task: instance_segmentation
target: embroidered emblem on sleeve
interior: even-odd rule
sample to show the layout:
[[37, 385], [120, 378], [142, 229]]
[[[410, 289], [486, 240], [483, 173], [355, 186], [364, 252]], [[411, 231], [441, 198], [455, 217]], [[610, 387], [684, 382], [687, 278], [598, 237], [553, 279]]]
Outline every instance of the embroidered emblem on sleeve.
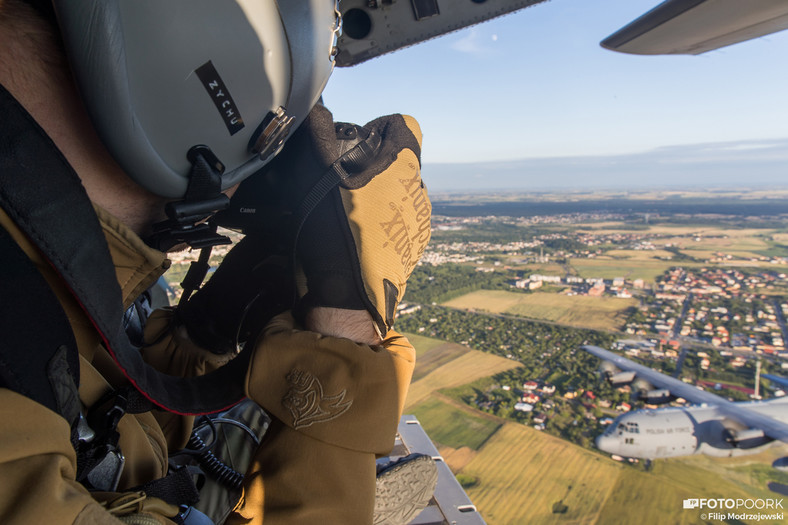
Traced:
[[326, 422], [337, 418], [349, 409], [352, 404], [352, 400], [345, 402], [346, 390], [342, 390], [338, 395], [326, 396], [321, 383], [315, 376], [308, 372], [293, 369], [285, 378], [291, 387], [282, 400], [283, 406], [289, 410], [293, 418], [293, 427], [297, 429], [310, 426], [314, 423]]

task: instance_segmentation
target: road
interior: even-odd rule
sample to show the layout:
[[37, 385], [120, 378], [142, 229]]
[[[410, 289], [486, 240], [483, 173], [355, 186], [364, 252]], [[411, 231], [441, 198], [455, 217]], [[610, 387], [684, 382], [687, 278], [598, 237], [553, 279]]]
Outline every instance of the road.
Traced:
[[788, 328], [786, 325], [786, 320], [783, 314], [782, 309], [780, 305], [780, 301], [776, 299], [772, 299], [772, 304], [775, 310], [776, 317], [782, 333], [783, 342], [788, 344]]
[[[688, 293], [683, 303], [682, 310], [673, 328], [673, 339], [681, 342], [680, 333], [683, 323], [693, 299], [693, 294]], [[682, 344], [680, 347], [680, 353], [677, 362], [675, 371], [673, 375], [674, 378], [680, 378], [680, 376], [686, 355], [687, 355], [688, 349], [686, 345]]]

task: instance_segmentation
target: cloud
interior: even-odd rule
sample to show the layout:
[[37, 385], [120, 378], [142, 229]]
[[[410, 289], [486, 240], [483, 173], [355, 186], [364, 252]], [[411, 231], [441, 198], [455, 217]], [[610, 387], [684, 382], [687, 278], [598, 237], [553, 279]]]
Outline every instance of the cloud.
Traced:
[[495, 33], [489, 37], [478, 27], [472, 27], [467, 30], [462, 32], [462, 36], [453, 42], [450, 46], [453, 50], [463, 53], [480, 56], [486, 55], [490, 53], [494, 50], [493, 46], [490, 42], [497, 42], [499, 36]]
[[758, 141], [744, 141], [668, 146], [636, 154], [600, 156], [539, 158], [468, 164], [428, 163], [423, 167], [424, 178], [431, 190], [444, 191], [516, 189], [633, 189], [649, 187], [717, 187], [788, 186], [788, 138]]
[[788, 139], [777, 139], [775, 140], [759, 140], [737, 141], [661, 147], [652, 151], [636, 155], [635, 157], [650, 155], [657, 161], [664, 163], [694, 164], [699, 163], [718, 163], [729, 162], [738, 163], [772, 161], [781, 162], [788, 173]]

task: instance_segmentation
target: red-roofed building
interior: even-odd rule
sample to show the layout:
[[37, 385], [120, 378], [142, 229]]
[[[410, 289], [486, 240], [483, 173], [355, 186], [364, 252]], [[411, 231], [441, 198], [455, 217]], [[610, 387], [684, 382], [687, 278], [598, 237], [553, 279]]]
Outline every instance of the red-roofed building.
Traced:
[[522, 397], [522, 401], [526, 403], [533, 404], [539, 402], [541, 399], [537, 394], [533, 393], [527, 393]]

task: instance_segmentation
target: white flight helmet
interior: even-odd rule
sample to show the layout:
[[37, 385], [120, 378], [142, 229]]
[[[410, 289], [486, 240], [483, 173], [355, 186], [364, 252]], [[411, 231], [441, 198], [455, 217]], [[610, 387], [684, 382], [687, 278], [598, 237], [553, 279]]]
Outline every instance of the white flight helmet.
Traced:
[[260, 169], [282, 145], [290, 130], [298, 126], [318, 99], [332, 71], [340, 21], [335, 0], [103, 0], [54, 0], [54, 7], [74, 76], [86, 107], [103, 142], [126, 173], [139, 184], [161, 197], [177, 199], [185, 195], [192, 165], [186, 155], [195, 145], [207, 146], [220, 165], [222, 190], [234, 185]]

